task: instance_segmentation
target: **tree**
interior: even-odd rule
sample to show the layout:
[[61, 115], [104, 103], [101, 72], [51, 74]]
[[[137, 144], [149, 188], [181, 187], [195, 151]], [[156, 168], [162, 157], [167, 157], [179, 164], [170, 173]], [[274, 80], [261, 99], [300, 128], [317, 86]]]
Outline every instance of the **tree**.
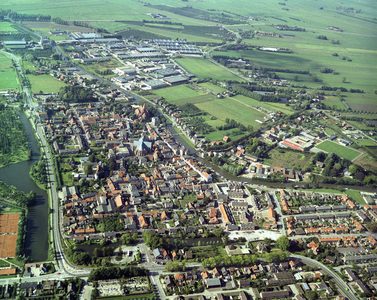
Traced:
[[351, 175], [355, 175], [358, 169], [357, 166], [353, 165], [349, 166], [349, 171]]
[[222, 236], [224, 231], [222, 227], [217, 228], [214, 232], [214, 235], [217, 237], [221, 237]]
[[83, 170], [86, 175], [87, 173], [87, 175], [92, 173], [92, 166], [88, 164], [86, 165], [85, 165]]
[[294, 77], [294, 81], [297, 82], [298, 80], [298, 75], [295, 75]]
[[172, 271], [173, 269], [173, 262], [169, 260], [169, 261], [166, 262], [165, 269], [168, 271]]
[[346, 79], [346, 77], [343, 77], [342, 79], [342, 83], [345, 83]]
[[356, 173], [355, 178], [356, 179], [362, 181], [364, 180], [365, 176], [364, 172], [360, 171]]
[[368, 229], [374, 233], [376, 233], [377, 231], [377, 223], [375, 222], [371, 222], [373, 223], [367, 223], [366, 226]]
[[318, 299], [318, 294], [314, 291], [307, 291], [306, 295], [307, 295], [309, 299], [313, 300]]
[[276, 240], [275, 244], [277, 247], [283, 251], [289, 250], [288, 249], [290, 245], [290, 242], [287, 236], [286, 237], [285, 235], [280, 237]]

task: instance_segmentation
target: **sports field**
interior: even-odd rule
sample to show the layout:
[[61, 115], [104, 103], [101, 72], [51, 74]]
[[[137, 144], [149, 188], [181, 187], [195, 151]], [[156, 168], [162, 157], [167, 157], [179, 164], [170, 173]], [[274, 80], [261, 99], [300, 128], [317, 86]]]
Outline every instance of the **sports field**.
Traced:
[[352, 161], [354, 159], [361, 154], [360, 152], [351, 148], [343, 146], [331, 141], [324, 141], [316, 146], [317, 149], [323, 150], [327, 152], [331, 152], [341, 157]]
[[28, 75], [31, 85], [33, 94], [34, 93], [40, 93], [38, 92], [42, 91], [45, 93], [56, 93], [59, 91], [60, 87], [62, 87], [66, 85], [65, 83], [49, 75], [37, 75], [39, 76], [33, 75]]
[[18, 86], [18, 81], [15, 69], [14, 68], [11, 60], [2, 54], [0, 54], [0, 90], [4, 90], [17, 88]]
[[7, 214], [0, 214], [0, 235], [0, 250], [0, 258], [15, 257], [16, 243], [17, 238], [18, 226], [19, 213], [11, 213]]
[[215, 79], [221, 81], [227, 80], [242, 81], [241, 78], [232, 74], [226, 70], [214, 64], [207, 60], [200, 58], [181, 58], [176, 61], [183, 66], [187, 70], [195, 75], [200, 78], [210, 78]]
[[259, 127], [262, 125], [254, 120], [261, 120], [265, 115], [258, 111], [252, 108], [246, 106], [238, 102], [234, 101], [230, 98], [224, 98], [222, 99], [218, 99], [211, 101], [200, 103], [196, 103], [195, 106], [202, 110], [207, 112], [211, 115], [215, 116], [216, 118], [225, 122], [225, 118], [233, 119], [245, 125], [246, 126], [251, 125], [255, 127]]

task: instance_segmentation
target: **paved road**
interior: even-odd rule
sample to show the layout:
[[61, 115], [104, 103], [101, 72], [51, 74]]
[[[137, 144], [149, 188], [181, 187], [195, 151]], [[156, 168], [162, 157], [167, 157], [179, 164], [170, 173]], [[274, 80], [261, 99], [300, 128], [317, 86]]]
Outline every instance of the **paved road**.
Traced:
[[348, 290], [349, 288], [347, 284], [331, 270], [327, 267], [321, 263], [317, 261], [303, 256], [291, 254], [291, 257], [295, 258], [300, 260], [306, 264], [314, 266], [319, 268], [325, 273], [329, 275], [335, 282], [340, 289], [340, 292], [349, 299], [352, 300], [356, 300], [358, 299], [353, 293]]

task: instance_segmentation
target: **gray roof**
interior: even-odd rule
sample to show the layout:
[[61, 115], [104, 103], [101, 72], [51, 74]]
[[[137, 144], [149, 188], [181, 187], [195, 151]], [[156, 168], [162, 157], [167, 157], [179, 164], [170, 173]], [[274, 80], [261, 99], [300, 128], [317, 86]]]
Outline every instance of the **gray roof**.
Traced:
[[212, 287], [216, 287], [221, 286], [221, 282], [219, 278], [208, 278], [207, 280], [206, 278], [206, 283], [209, 288]]

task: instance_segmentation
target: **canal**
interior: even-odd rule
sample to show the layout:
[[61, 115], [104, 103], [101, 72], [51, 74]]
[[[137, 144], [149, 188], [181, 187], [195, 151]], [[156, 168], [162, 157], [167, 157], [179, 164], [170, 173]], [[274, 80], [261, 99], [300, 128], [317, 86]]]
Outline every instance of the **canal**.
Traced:
[[25, 249], [25, 255], [30, 262], [38, 262], [45, 261], [48, 256], [48, 196], [46, 192], [38, 187], [30, 177], [29, 174], [31, 167], [39, 160], [40, 154], [38, 143], [34, 135], [31, 124], [24, 113], [18, 113], [24, 127], [32, 154], [32, 158], [30, 161], [26, 161], [4, 167], [0, 169], [0, 180], [9, 185], [13, 185], [18, 189], [26, 193], [32, 191], [36, 193], [36, 202], [35, 206], [29, 208], [27, 226], [27, 233]]

